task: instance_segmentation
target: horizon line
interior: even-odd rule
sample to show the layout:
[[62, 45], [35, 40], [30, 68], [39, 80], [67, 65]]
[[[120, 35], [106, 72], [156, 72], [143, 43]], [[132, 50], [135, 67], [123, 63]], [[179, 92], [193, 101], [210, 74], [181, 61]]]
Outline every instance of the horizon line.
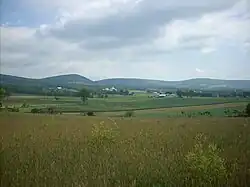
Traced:
[[46, 76], [38, 78], [21, 76], [10, 74], [0, 73], [0, 75], [10, 76], [22, 78], [28, 79], [32, 79], [36, 80], [49, 78], [62, 76], [66, 76], [75, 75], [83, 77], [90, 80], [90, 81], [97, 82], [103, 80], [121, 79], [133, 79], [142, 80], [157, 81], [172, 82], [183, 81], [199, 79], [203, 79], [218, 80], [235, 81], [250, 81], [250, 79], [223, 79], [219, 78], [203, 77], [196, 77], [184, 79], [174, 80], [166, 80], [146, 78], [127, 77], [113, 77], [100, 79], [96, 80], [92, 80], [92, 79], [87, 77], [80, 74], [74, 73], [60, 74], [48, 76]]

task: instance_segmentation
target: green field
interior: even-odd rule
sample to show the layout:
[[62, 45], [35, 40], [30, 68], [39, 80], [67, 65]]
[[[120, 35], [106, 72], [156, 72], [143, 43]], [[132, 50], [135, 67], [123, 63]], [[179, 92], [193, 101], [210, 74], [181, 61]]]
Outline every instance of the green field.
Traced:
[[54, 100], [54, 97], [32, 96], [13, 96], [4, 102], [5, 105], [12, 106], [20, 107], [24, 103], [29, 104], [29, 107], [21, 110], [25, 112], [29, 112], [33, 108], [43, 108], [53, 106], [58, 108], [58, 110], [67, 113], [74, 113], [88, 111], [103, 112], [116, 111], [139, 110], [176, 107], [193, 106], [207, 105], [225, 103], [237, 103], [241, 102], [245, 103], [249, 101], [249, 99], [229, 98], [160, 98], [149, 98], [144, 95], [138, 95], [134, 96], [108, 96], [110, 97], [105, 99], [101, 98], [95, 98], [89, 99], [87, 104], [82, 104], [80, 98], [74, 97], [60, 97], [59, 100]]
[[[175, 117], [173, 118], [180, 117], [201, 117], [200, 112], [204, 112], [206, 111], [210, 112], [213, 117], [221, 117], [225, 116], [225, 111], [226, 109], [243, 111], [248, 103], [242, 102], [238, 102], [240, 103], [234, 103], [216, 104], [210, 105], [190, 106], [178, 107], [166, 108], [154, 109], [142, 110], [134, 111], [134, 116], [136, 117], [149, 118], [156, 118]], [[119, 117], [125, 116], [123, 115], [127, 112], [121, 111], [118, 111], [114, 112], [101, 112], [97, 113], [99, 117], [100, 116]]]
[[87, 117], [71, 115], [38, 115], [18, 113], [0, 113], [1, 161], [1, 178], [0, 186], [61, 186], [88, 186], [123, 187], [134, 186], [138, 187], [145, 186], [223, 186], [246, 187], [250, 184], [250, 120], [242, 118], [174, 118], [168, 119], [130, 118]]

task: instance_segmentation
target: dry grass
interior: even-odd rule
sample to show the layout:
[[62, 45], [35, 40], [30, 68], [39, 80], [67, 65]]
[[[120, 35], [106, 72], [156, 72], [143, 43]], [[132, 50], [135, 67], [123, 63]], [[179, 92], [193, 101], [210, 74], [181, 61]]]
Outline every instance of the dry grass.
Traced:
[[185, 118], [161, 119], [160, 120], [139, 118], [129, 119], [70, 116], [60, 116], [17, 114], [0, 114], [0, 133], [2, 142], [1, 151], [1, 186], [130, 186], [248, 186], [250, 177], [250, 122], [246, 119], [240, 118], [236, 119], [230, 118], [201, 118], [189, 119]]

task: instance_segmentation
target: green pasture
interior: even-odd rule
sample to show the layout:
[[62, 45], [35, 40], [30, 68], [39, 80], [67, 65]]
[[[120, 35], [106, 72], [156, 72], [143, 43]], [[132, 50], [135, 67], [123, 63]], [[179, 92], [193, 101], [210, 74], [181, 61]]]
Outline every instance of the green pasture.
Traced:
[[[56, 107], [59, 111], [67, 113], [76, 113], [88, 111], [103, 112], [112, 112], [134, 110], [140, 110], [157, 109], [164, 108], [183, 107], [194, 106], [209, 105], [227, 103], [240, 103], [238, 102], [246, 103], [250, 101], [249, 99], [229, 98], [198, 98], [200, 97], [192, 98], [149, 98], [145, 95], [141, 95], [129, 96], [110, 96], [107, 98], [90, 98], [84, 105], [79, 97], [59, 97], [59, 100], [55, 100], [54, 97], [38, 96], [12, 96], [3, 102], [5, 106], [16, 107], [21, 107], [24, 103], [29, 105], [27, 106], [29, 107], [21, 108], [21, 112], [29, 112], [33, 108], [37, 108]], [[137, 114], [141, 116], [145, 115], [150, 116], [150, 115], [158, 117], [167, 115], [162, 111], [155, 112], [151, 114], [153, 112], [144, 111]]]

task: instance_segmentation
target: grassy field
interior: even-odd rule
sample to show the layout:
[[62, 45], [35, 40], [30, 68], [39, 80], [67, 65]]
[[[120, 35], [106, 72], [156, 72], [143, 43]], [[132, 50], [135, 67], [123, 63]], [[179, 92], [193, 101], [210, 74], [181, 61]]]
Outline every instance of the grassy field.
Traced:
[[132, 118], [87, 117], [71, 115], [60, 115], [56, 116], [46, 115], [37, 115], [18, 113], [0, 113], [1, 159], [1, 181], [0, 186], [75, 186], [103, 186], [139, 186], [223, 186], [248, 186], [250, 182], [250, 121], [246, 118], [183, 118], [151, 119], [142, 117]]
[[[198, 112], [203, 112], [207, 111], [210, 112], [213, 117], [221, 117], [225, 116], [224, 110], [225, 111], [226, 109], [233, 110], [237, 110], [242, 111], [246, 108], [247, 102], [240, 102], [238, 103], [234, 103], [214, 104], [210, 105], [190, 106], [178, 107], [166, 108], [152, 109], [144, 110], [140, 110], [134, 111], [134, 115], [135, 117], [154, 118], [177, 117], [185, 117], [188, 115], [192, 115], [192, 117], [201, 117]], [[122, 117], [127, 112], [121, 111], [117, 111], [119, 112], [101, 112], [97, 113], [98, 116], [115, 117]]]
[[228, 98], [164, 98], [160, 99], [154, 98], [149, 98], [146, 96], [138, 95], [136, 96], [108, 96], [110, 97], [105, 99], [101, 98], [97, 98], [89, 99], [88, 104], [81, 104], [80, 98], [72, 97], [62, 97], [58, 100], [54, 100], [54, 97], [22, 96], [13, 96], [3, 103], [9, 106], [15, 106], [20, 107], [24, 103], [29, 104], [29, 108], [21, 109], [25, 112], [29, 112], [33, 108], [43, 108], [53, 106], [57, 107], [60, 111], [69, 113], [71, 112], [96, 111], [102, 112], [113, 111], [139, 110], [147, 109], [168, 108], [175, 107], [194, 106], [214, 104], [246, 102], [250, 99]]

